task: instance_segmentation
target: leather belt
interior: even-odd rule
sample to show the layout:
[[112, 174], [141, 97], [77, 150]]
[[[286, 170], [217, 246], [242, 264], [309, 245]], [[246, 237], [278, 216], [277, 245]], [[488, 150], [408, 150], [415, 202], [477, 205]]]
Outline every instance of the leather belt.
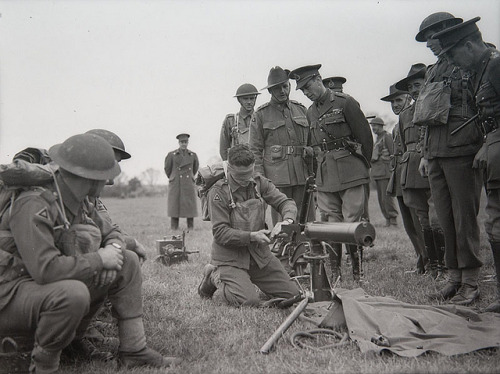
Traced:
[[288, 155], [302, 156], [304, 148], [304, 146], [292, 145], [287, 145], [282, 147], [284, 147], [284, 152], [287, 156]]
[[412, 152], [413, 151], [419, 152], [421, 149], [421, 147], [419, 143], [411, 143], [406, 145], [408, 151]]
[[340, 139], [336, 139], [328, 142], [324, 141], [323, 142], [319, 144], [321, 150], [325, 152], [335, 150], [337, 151], [346, 149], [345, 144], [345, 140], [347, 139], [341, 138]]

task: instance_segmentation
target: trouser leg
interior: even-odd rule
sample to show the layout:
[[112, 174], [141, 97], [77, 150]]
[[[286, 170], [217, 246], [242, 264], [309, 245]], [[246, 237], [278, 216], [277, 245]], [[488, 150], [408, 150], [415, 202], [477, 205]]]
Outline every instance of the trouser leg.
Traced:
[[331, 283], [333, 287], [339, 277], [341, 277], [341, 268], [342, 248], [342, 244], [338, 243], [330, 242], [331, 250], [328, 254], [329, 254], [331, 273], [332, 273], [331, 278]]
[[278, 259], [273, 256], [267, 265], [261, 268], [255, 265], [250, 267], [249, 272], [251, 281], [263, 292], [268, 296], [272, 298], [282, 298], [289, 299], [299, 295], [300, 291], [296, 283], [290, 278]]
[[64, 280], [45, 285], [38, 285], [34, 282], [27, 282], [20, 285], [16, 294], [10, 302], [0, 313], [0, 332], [5, 333], [34, 332], [35, 338], [35, 346], [32, 352], [32, 363], [31, 368], [38, 373], [50, 373], [56, 371], [59, 366], [59, 359], [61, 351], [74, 339], [76, 330], [82, 319], [89, 309], [90, 301], [89, 291], [83, 282], [72, 280]]
[[260, 302], [259, 296], [247, 270], [230, 266], [220, 266], [220, 264], [214, 272], [217, 272], [219, 276], [219, 288], [221, 291], [223, 296], [228, 304], [235, 306], [258, 306]]
[[187, 221], [187, 226], [189, 230], [192, 230], [194, 227], [194, 218], [190, 217], [186, 219]]
[[492, 251], [496, 275], [496, 295], [492, 303], [488, 305], [488, 307], [483, 311], [487, 312], [491, 312], [500, 313], [500, 242], [490, 242], [491, 247]]
[[426, 251], [428, 255], [429, 261], [427, 272], [431, 277], [435, 279], [438, 273], [438, 269], [439, 257], [438, 250], [435, 245], [434, 235], [434, 231], [436, 231], [426, 227], [423, 231]]
[[[380, 179], [382, 180], [377, 180], [375, 181], [377, 192], [377, 196], [380, 209], [382, 213], [382, 214], [386, 220], [387, 226], [391, 225], [390, 224], [390, 218], [386, 209], [385, 201], [385, 197], [386, 193], [387, 183], [384, 183], [385, 179]], [[385, 184], [385, 189], [384, 187]]]
[[422, 258], [425, 249], [424, 247], [423, 232], [421, 227], [417, 216], [414, 209], [407, 206], [404, 202], [402, 196], [398, 196], [397, 199], [399, 206], [404, 227], [407, 234], [414, 248], [417, 258]]

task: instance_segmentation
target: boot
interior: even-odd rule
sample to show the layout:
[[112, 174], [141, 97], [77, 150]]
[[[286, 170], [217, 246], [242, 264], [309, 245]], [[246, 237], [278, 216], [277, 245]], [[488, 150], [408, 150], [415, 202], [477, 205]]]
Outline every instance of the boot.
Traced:
[[479, 267], [473, 268], [462, 269], [462, 284], [460, 288], [450, 302], [457, 305], [468, 305], [475, 301], [479, 296], [479, 291], [477, 279], [479, 274], [480, 268]]
[[68, 346], [64, 348], [62, 353], [67, 357], [74, 360], [88, 361], [93, 360], [97, 360], [105, 362], [113, 359], [113, 355], [111, 352], [103, 351], [99, 350], [90, 340], [85, 337], [72, 341]]
[[496, 273], [496, 287], [497, 285], [496, 294], [496, 299], [482, 311], [487, 312], [491, 312], [500, 313], [500, 242], [489, 242], [493, 253], [494, 264]]
[[445, 247], [445, 243], [444, 234], [442, 230], [438, 229], [433, 231], [433, 235], [436, 252], [438, 256], [437, 271], [437, 275], [434, 279], [438, 282], [446, 281], [446, 268], [444, 263]]
[[58, 371], [59, 367], [61, 351], [57, 351], [53, 352], [47, 351], [35, 343], [35, 345], [32, 351], [31, 356], [30, 373], [45, 374], [54, 373]]
[[179, 218], [177, 217], [171, 217], [171, 229], [174, 230], [178, 230], [179, 226]]
[[462, 271], [459, 269], [449, 269], [449, 278], [447, 282], [438, 292], [428, 295], [428, 297], [432, 299], [445, 300], [449, 299], [455, 296], [460, 288], [462, 280]]
[[142, 317], [127, 319], [118, 321], [118, 329], [120, 340], [120, 346], [118, 356], [118, 364], [119, 368], [150, 367], [161, 368], [165, 368], [181, 362], [180, 358], [172, 357], [166, 357], [146, 346], [146, 341]]
[[430, 276], [434, 279], [438, 276], [438, 258], [439, 258], [435, 244], [433, 230], [430, 228], [424, 228], [423, 230], [425, 249], [428, 255], [429, 261], [425, 274]]
[[204, 268], [203, 273], [203, 277], [201, 282], [198, 287], [198, 294], [203, 298], [207, 298], [207, 299], [211, 298], [217, 289], [217, 288], [212, 279], [212, 275], [217, 266], [215, 266], [210, 264], [206, 264]]
[[331, 286], [333, 287], [337, 281], [338, 278], [341, 277], [341, 268], [342, 248], [342, 244], [338, 243], [330, 242], [331, 248], [332, 246], [332, 251], [329, 251], [330, 264], [331, 272]]

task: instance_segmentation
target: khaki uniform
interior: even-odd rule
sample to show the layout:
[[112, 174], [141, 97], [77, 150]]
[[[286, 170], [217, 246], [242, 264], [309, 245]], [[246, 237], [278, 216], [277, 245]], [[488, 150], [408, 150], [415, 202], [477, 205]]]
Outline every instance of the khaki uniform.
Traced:
[[251, 119], [253, 115], [253, 111], [249, 113], [242, 113], [241, 109], [240, 112], [235, 114], [229, 114], [226, 116], [222, 125], [220, 136], [220, 155], [223, 160], [227, 160], [229, 148], [237, 144], [249, 144], [249, 132]]
[[[271, 252], [268, 245], [250, 242], [250, 232], [265, 229], [265, 208], [267, 203], [278, 211], [285, 218], [296, 219], [297, 211], [295, 203], [280, 191], [267, 179], [257, 175], [253, 181], [246, 187], [236, 186], [224, 179], [217, 182], [210, 190], [208, 196], [213, 226], [212, 230], [214, 239], [212, 244], [211, 263], [216, 265], [222, 288], [223, 294], [228, 303], [238, 305], [256, 305], [260, 302], [258, 295], [255, 291], [255, 285], [268, 295], [272, 297], [279, 297], [290, 298], [300, 294], [296, 284], [291, 280], [280, 262]], [[230, 192], [235, 204], [231, 206]]]
[[45, 189], [35, 188], [22, 193], [13, 204], [11, 212], [3, 215], [0, 225], [3, 234], [0, 243], [2, 259], [0, 269], [0, 333], [13, 335], [34, 334], [35, 340], [34, 355], [39, 354], [41, 349], [46, 352], [59, 352], [75, 338], [83, 335], [89, 322], [107, 296], [118, 318], [123, 320], [140, 317], [143, 313], [141, 290], [142, 285], [139, 261], [135, 253], [124, 250], [124, 264], [113, 283], [97, 289], [92, 279], [103, 270], [102, 261], [97, 251], [100, 247], [113, 243], [124, 246], [119, 230], [100, 214], [97, 208], [87, 200], [79, 203], [63, 181], [56, 175], [69, 225], [65, 229], [58, 207], [56, 188], [49, 184]]
[[[373, 140], [369, 125], [357, 102], [348, 95], [327, 90], [321, 99], [310, 106], [307, 112], [307, 118], [311, 127], [312, 144], [317, 155], [318, 165], [316, 176], [318, 206], [321, 211], [328, 215], [330, 221], [338, 222], [342, 221], [351, 222], [359, 221], [364, 211], [365, 193], [363, 185], [369, 182], [369, 173], [368, 168], [362, 160], [354, 155], [343, 145], [343, 141], [357, 142], [365, 159], [370, 161], [373, 149]], [[351, 197], [347, 199], [341, 197], [347, 193]]]
[[389, 180], [391, 176], [390, 164], [394, 149], [393, 141], [391, 135], [384, 130], [382, 134], [378, 135], [375, 143], [371, 160], [371, 178], [375, 181], [377, 188], [377, 194], [380, 208], [383, 215], [389, 223], [396, 220], [398, 213], [395, 206], [394, 198], [386, 193]]
[[[306, 108], [301, 104], [293, 100], [282, 104], [271, 99], [271, 101], [259, 107], [256, 111], [252, 120], [250, 130], [250, 147], [255, 156], [255, 171], [270, 179], [277, 188], [287, 196], [295, 201], [297, 207], [301, 207], [305, 182], [311, 171], [309, 168], [312, 161], [303, 158], [304, 147], [307, 143], [309, 131], [309, 127], [306, 116]], [[279, 219], [273, 210], [273, 224], [275, 224]], [[310, 216], [312, 216], [314, 208], [311, 203]]]
[[452, 135], [451, 133], [476, 113], [473, 108], [472, 97], [467, 93], [471, 88], [471, 82], [467, 75], [457, 68], [449, 64], [446, 59], [440, 58], [435, 65], [427, 69], [425, 83], [445, 81], [449, 81], [451, 90], [451, 105], [448, 122], [444, 125], [428, 125], [423, 150], [424, 157], [428, 160], [428, 173], [430, 186], [434, 200], [437, 215], [445, 237], [445, 262], [448, 267], [453, 269], [475, 267], [479, 266], [478, 252], [480, 247], [479, 238], [480, 233], [477, 218], [479, 210], [480, 196], [482, 185], [482, 173], [477, 169], [472, 168], [474, 157], [483, 142], [479, 127], [473, 122]]
[[198, 201], [194, 181], [194, 176], [198, 170], [199, 166], [197, 154], [189, 150], [183, 151], [178, 149], [174, 151], [169, 152], [165, 159], [164, 168], [166, 174], [169, 180], [167, 200], [168, 207], [167, 214], [170, 217], [184, 217], [189, 218], [198, 216]]

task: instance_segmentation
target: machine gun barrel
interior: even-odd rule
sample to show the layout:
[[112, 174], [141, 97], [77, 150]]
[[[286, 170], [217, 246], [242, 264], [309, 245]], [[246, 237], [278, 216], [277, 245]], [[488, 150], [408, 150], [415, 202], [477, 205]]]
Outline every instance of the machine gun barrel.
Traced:
[[328, 241], [366, 246], [371, 246], [376, 236], [375, 229], [369, 222], [355, 222], [351, 223], [337, 222], [309, 222], [304, 225], [303, 233], [308, 238], [316, 240]]

